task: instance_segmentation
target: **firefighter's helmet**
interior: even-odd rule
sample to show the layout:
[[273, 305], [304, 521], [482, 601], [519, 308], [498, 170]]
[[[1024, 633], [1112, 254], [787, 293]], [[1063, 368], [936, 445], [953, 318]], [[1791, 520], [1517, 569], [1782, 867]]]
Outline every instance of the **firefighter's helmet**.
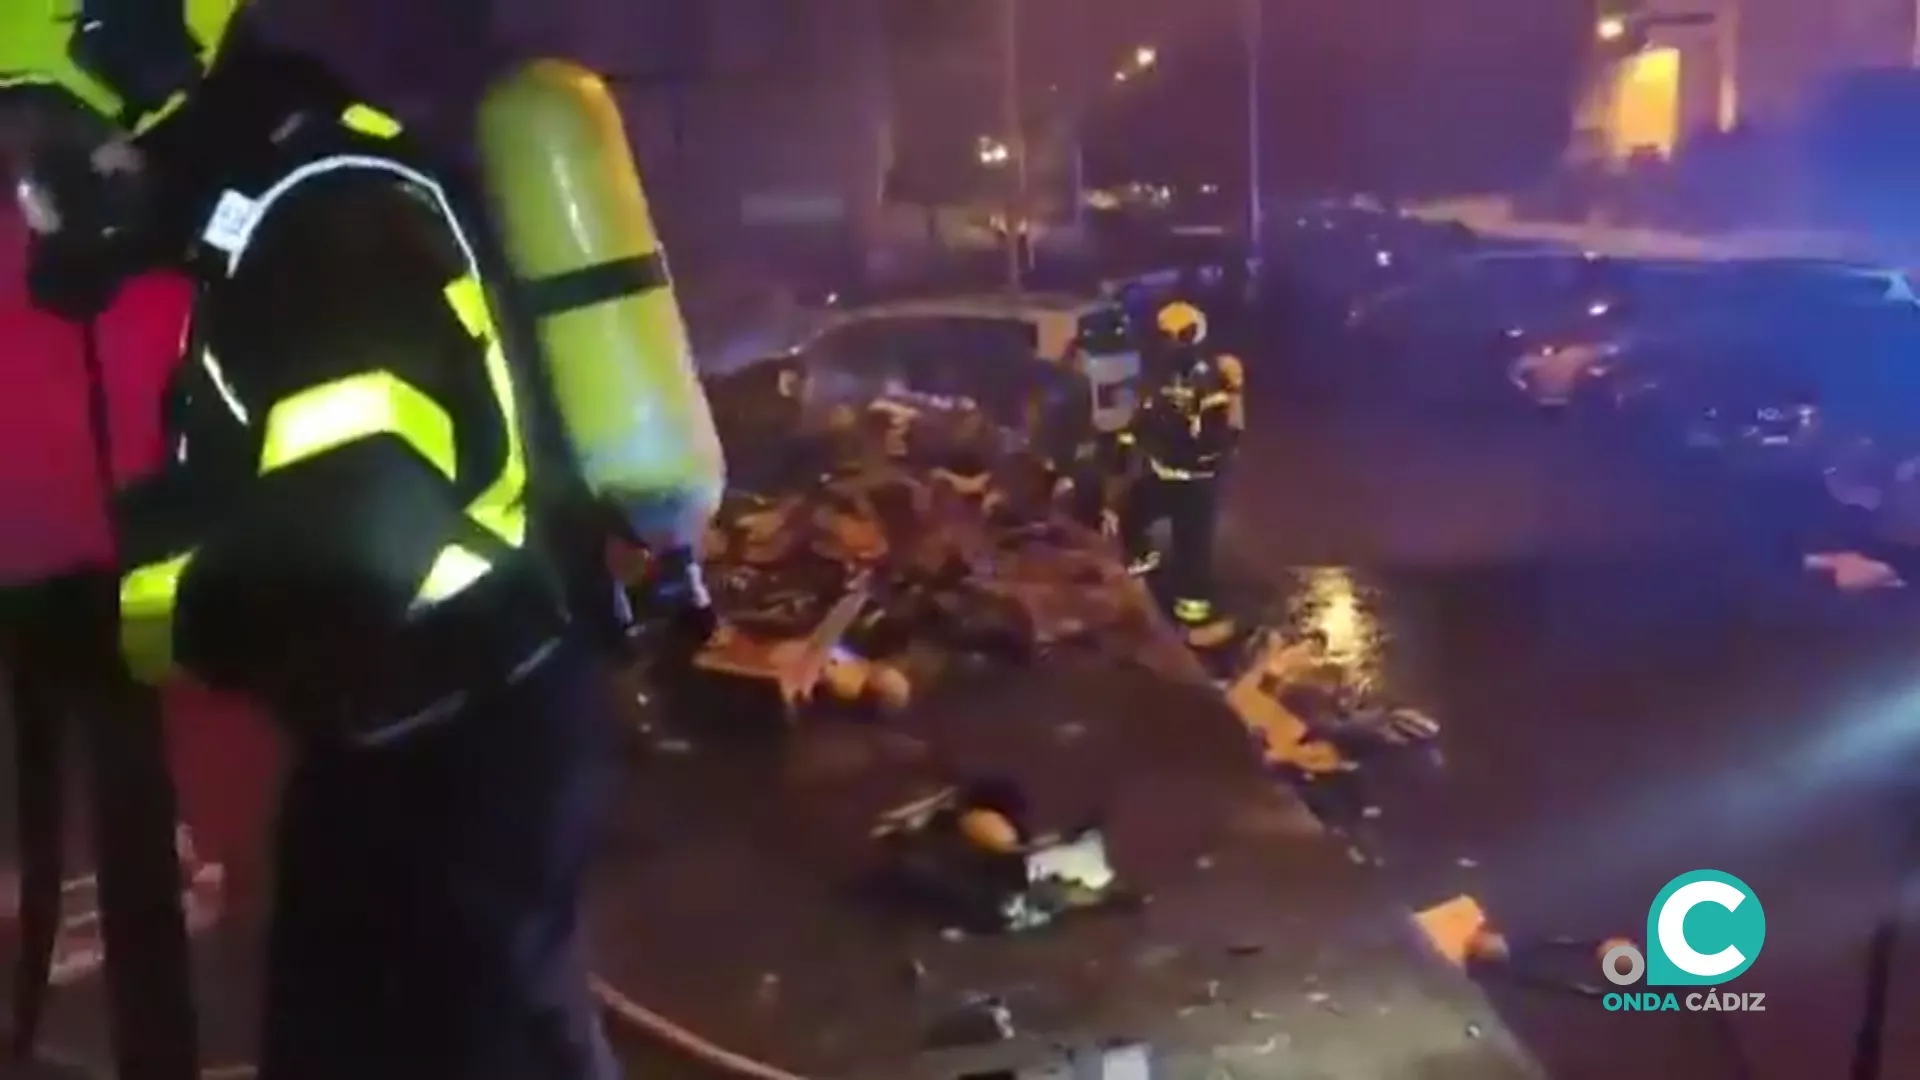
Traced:
[[0, 89], [39, 88], [61, 91], [100, 116], [138, 134], [176, 109], [210, 69], [245, 0], [6, 0], [0, 3]]
[[1162, 335], [1178, 343], [1189, 345], [1197, 344], [1204, 340], [1207, 330], [1206, 318], [1198, 307], [1185, 301], [1174, 301], [1161, 307], [1156, 314], [1156, 327]]

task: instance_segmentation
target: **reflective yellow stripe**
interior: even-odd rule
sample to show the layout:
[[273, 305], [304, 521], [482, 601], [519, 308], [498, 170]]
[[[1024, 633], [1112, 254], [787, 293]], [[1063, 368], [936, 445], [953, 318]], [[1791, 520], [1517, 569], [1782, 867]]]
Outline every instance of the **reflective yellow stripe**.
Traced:
[[1173, 606], [1175, 618], [1179, 621], [1188, 623], [1203, 621], [1211, 617], [1213, 609], [1211, 602], [1201, 599], [1177, 599]]
[[1208, 474], [1166, 466], [1154, 459], [1148, 458], [1148, 464], [1155, 476], [1162, 479], [1177, 480], [1190, 480], [1200, 478]]
[[144, 682], [158, 682], [170, 672], [173, 661], [173, 617], [180, 583], [194, 553], [189, 552], [161, 561], [134, 568], [121, 577], [119, 596], [121, 620], [120, 635], [122, 655], [131, 673]]
[[500, 474], [466, 509], [474, 520], [512, 546], [519, 547], [525, 543], [527, 523], [524, 501], [526, 481], [526, 463], [511, 374], [483, 288], [478, 279], [468, 274], [448, 284], [444, 296], [465, 328], [485, 345], [485, 365], [489, 383], [500, 411], [505, 435], [505, 459]]
[[379, 139], [391, 139], [396, 137], [404, 130], [399, 121], [387, 114], [366, 104], [355, 104], [348, 107], [340, 117], [341, 123], [352, 131]]
[[264, 474], [302, 462], [351, 442], [382, 435], [397, 436], [450, 480], [455, 476], [456, 460], [453, 423], [447, 412], [425, 394], [389, 372], [366, 372], [309, 388], [274, 403], [266, 418], [259, 472]]
[[492, 569], [491, 563], [483, 557], [457, 544], [450, 544], [442, 550], [429, 570], [412, 602], [415, 609], [439, 603], [457, 594], [483, 577]]

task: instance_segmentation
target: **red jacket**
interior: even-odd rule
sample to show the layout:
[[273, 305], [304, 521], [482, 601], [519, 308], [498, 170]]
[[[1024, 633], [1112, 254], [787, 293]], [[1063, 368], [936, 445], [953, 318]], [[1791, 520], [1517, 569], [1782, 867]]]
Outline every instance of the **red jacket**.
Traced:
[[[34, 311], [16, 291], [0, 292], [0, 359], [6, 373], [7, 391], [0, 394], [0, 588], [115, 561], [104, 493], [100, 490], [81, 337], [75, 326]], [[239, 890], [250, 888], [279, 767], [278, 743], [256, 708], [195, 686], [177, 684], [163, 692], [170, 750], [183, 810], [200, 857], [227, 864], [230, 883]], [[167, 379], [178, 361], [191, 302], [190, 286], [175, 277], [151, 276], [131, 283], [111, 310], [96, 323], [109, 407], [109, 437], [116, 481], [120, 485], [161, 465], [161, 419]], [[0, 259], [0, 283], [18, 280], [17, 251]]]
[[[0, 363], [4, 363], [9, 392], [0, 395], [0, 436], [6, 443], [0, 466], [0, 585], [28, 582], [86, 566], [111, 564], [113, 554], [105, 510], [105, 493], [100, 490], [80, 333], [74, 325], [34, 311], [19, 295], [0, 295]], [[117, 306], [97, 323], [110, 411], [109, 433], [116, 477], [121, 482], [157, 466], [160, 459], [160, 412], [165, 381], [176, 357], [190, 299], [186, 284], [173, 278], [151, 277], [131, 283]]]

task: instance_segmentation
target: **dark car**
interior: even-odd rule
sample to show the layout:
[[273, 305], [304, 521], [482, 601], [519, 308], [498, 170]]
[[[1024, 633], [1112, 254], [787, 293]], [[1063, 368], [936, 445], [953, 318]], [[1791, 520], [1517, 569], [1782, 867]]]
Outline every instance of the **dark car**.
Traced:
[[1510, 402], [1518, 374], [1515, 365], [1537, 350], [1552, 357], [1560, 350], [1605, 342], [1674, 307], [1685, 307], [1702, 279], [1701, 263], [1614, 259], [1580, 252], [1524, 250], [1488, 252], [1455, 260], [1439, 270], [1356, 306], [1347, 319], [1353, 375], [1381, 393], [1408, 395], [1419, 401], [1457, 404]]
[[[1610, 307], [1606, 318], [1572, 320], [1529, 334], [1507, 368], [1509, 384], [1537, 405], [1553, 409], [1596, 399], [1643, 396], [1670, 366], [1709, 360], [1725, 352], [1763, 354], [1785, 350], [1791, 342], [1841, 334], [1857, 313], [1886, 305], [1891, 314], [1914, 305], [1904, 273], [1880, 267], [1827, 260], [1781, 258], [1735, 262], [1634, 260], [1616, 263], [1623, 301]], [[1615, 375], [1630, 369], [1631, 379]]]
[[1618, 406], [1695, 448], [1717, 452], [1738, 468], [1821, 469], [1843, 448], [1863, 442], [1909, 444], [1908, 432], [1920, 427], [1920, 306], [1904, 302], [1873, 301], [1832, 304], [1783, 302], [1772, 307], [1648, 330], [1616, 343], [1601, 383]]

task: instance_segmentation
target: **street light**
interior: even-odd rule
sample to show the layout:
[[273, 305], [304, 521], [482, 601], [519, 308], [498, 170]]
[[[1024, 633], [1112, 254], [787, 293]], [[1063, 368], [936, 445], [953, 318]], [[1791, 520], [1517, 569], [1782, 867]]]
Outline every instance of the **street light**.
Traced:
[[1608, 16], [1599, 20], [1596, 26], [1596, 36], [1602, 41], [1609, 42], [1618, 41], [1625, 37], [1629, 28], [1626, 18], [1618, 16]]
[[1137, 76], [1143, 74], [1157, 65], [1158, 55], [1157, 48], [1146, 44], [1135, 48], [1128, 64], [1115, 71], [1113, 80], [1117, 83], [1124, 83]]
[[980, 136], [977, 140], [976, 149], [978, 162], [984, 166], [995, 168], [1005, 167], [1011, 159], [1011, 149], [1006, 143], [987, 136]]

